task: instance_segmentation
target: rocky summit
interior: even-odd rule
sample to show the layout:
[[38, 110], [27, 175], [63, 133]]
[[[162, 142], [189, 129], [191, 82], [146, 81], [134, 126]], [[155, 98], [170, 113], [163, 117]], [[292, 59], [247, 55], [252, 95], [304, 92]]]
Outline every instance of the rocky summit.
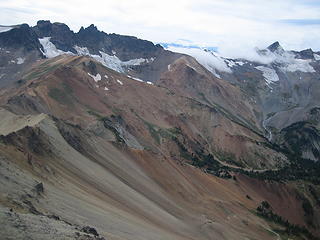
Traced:
[[255, 57], [237, 59], [225, 58], [212, 51], [198, 48], [189, 54], [173, 52], [151, 42], [134, 37], [105, 33], [92, 24], [74, 33], [66, 24], [40, 20], [35, 27], [24, 24], [12, 26], [0, 26], [0, 235], [2, 239], [94, 239], [123, 240], [169, 240], [254, 239], [265, 240], [286, 239], [320, 239], [320, 53], [309, 49], [301, 51], [286, 50], [277, 42], [256, 51]]

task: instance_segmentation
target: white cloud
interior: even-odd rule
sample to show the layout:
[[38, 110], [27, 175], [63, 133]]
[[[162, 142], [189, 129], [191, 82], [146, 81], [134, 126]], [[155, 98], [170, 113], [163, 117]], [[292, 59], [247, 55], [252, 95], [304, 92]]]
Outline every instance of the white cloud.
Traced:
[[247, 51], [254, 46], [261, 48], [277, 40], [287, 49], [301, 49], [311, 47], [316, 50], [320, 50], [320, 44], [318, 40], [320, 36], [319, 25], [309, 25], [289, 24], [279, 21], [283, 19], [319, 19], [320, 3], [308, 0], [303, 1], [293, 0], [271, 0], [267, 1], [261, 0], [254, 1], [250, 0], [231, 0], [227, 1], [213, 0], [178, 0], [174, 1], [164, 0], [160, 1], [140, 0], [94, 0], [90, 1], [78, 0], [44, 0], [40, 1], [32, 0], [0, 0], [0, 6], [1, 10], [0, 23], [4, 25], [25, 22], [34, 25], [38, 19], [48, 19], [52, 21], [66, 22], [74, 31], [78, 31], [81, 26], [86, 26], [93, 23], [106, 32], [113, 32], [122, 34], [133, 35], [156, 42], [172, 42], [178, 39], [187, 39], [203, 46], [218, 46], [222, 52], [234, 54], [238, 51]]
[[209, 51], [205, 51], [202, 49], [191, 48], [177, 47], [169, 47], [168, 50], [169, 50], [186, 54], [192, 56], [202, 65], [208, 70], [218, 77], [219, 79], [220, 77], [216, 72], [216, 70], [220, 72], [224, 72], [231, 73], [232, 71], [227, 64], [223, 58], [214, 53]]

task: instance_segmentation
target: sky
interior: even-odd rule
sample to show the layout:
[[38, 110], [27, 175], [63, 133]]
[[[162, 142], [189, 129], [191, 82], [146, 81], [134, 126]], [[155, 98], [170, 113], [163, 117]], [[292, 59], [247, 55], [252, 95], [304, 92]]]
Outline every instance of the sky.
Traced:
[[159, 1], [145, 0], [9, 0], [0, 0], [0, 25], [10, 25], [22, 23], [33, 25], [40, 19], [66, 23], [73, 31], [77, 32], [81, 26], [86, 27], [92, 23], [104, 32], [131, 35], [155, 42], [180, 43], [186, 45], [206, 47], [217, 47], [219, 52], [223, 55], [234, 57], [238, 56], [255, 47], [264, 48], [277, 40], [287, 50], [299, 50], [310, 48], [316, 51], [320, 51], [320, 0], [192, 0], [163, 0]]

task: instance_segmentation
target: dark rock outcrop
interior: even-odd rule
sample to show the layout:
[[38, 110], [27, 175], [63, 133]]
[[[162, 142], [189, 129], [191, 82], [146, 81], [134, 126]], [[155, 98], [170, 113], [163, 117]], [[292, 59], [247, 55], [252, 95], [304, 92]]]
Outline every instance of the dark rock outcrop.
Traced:
[[284, 49], [283, 49], [278, 41], [275, 42], [266, 48], [272, 52], [280, 53], [284, 52]]
[[52, 23], [48, 21], [41, 20], [37, 22], [37, 25], [33, 27], [33, 29], [39, 38], [47, 37], [51, 37], [50, 41], [59, 49], [66, 52], [70, 51], [71, 52], [76, 53], [76, 52], [73, 47], [76, 43], [75, 36], [74, 32], [70, 30], [70, 29], [66, 24], [60, 23]]
[[26, 51], [29, 51], [42, 49], [42, 47], [38, 39], [37, 35], [30, 26], [26, 24], [22, 24], [14, 28], [9, 31], [0, 33], [0, 47], [9, 48], [13, 48], [18, 49], [22, 48]]
[[86, 226], [82, 228], [81, 231], [86, 233], [91, 234], [95, 236], [99, 236], [99, 235], [96, 229], [92, 227], [88, 226]]
[[39, 194], [42, 194], [44, 192], [44, 188], [43, 183], [39, 182], [41, 183], [39, 183], [34, 187], [35, 191]]

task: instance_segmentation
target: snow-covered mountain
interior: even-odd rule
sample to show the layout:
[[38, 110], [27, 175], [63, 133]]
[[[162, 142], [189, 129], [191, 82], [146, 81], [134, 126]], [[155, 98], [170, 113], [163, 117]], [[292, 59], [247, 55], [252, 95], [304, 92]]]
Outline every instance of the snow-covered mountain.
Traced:
[[[155, 45], [151, 42], [133, 37], [114, 34], [107, 34], [98, 30], [93, 24], [84, 29], [83, 27], [76, 33], [70, 30], [67, 25], [60, 23], [52, 23], [49, 21], [38, 21], [37, 26], [31, 27], [26, 24], [11, 26], [2, 26], [1, 31], [0, 44], [3, 57], [0, 61], [10, 69], [15, 69], [13, 62], [16, 58], [26, 59], [25, 64], [30, 63], [37, 59], [46, 58], [53, 58], [62, 54], [89, 56], [97, 60], [107, 67], [119, 72], [126, 73], [132, 77], [152, 82], [159, 78], [159, 74], [165, 69], [169, 63], [181, 55], [164, 50], [160, 45]], [[7, 74], [4, 70], [1, 74], [4, 76]], [[19, 72], [19, 67], [18, 69], [10, 72]], [[8, 78], [5, 82], [11, 82]], [[9, 77], [15, 79], [12, 75]]]
[[[264, 73], [267, 83], [274, 82], [278, 77], [271, 73], [275, 71], [276, 69], [285, 72], [316, 72], [312, 66], [313, 62], [319, 61], [320, 57], [319, 53], [314, 52], [310, 49], [299, 52], [293, 51], [286, 51], [280, 46], [279, 42], [275, 42], [265, 49], [261, 50], [256, 48], [256, 57], [252, 58], [252, 56], [243, 56], [243, 58], [233, 59], [222, 57], [217, 52], [209, 50], [205, 48], [197, 47], [186, 47], [182, 45], [166, 45], [166, 49], [176, 52], [187, 54], [196, 58], [198, 62], [205, 66], [210, 71], [218, 77], [220, 72], [227, 73], [234, 73], [233, 68], [240, 67], [246, 64], [251, 65], [262, 65], [255, 67]], [[306, 51], [312, 51], [306, 56]]]

